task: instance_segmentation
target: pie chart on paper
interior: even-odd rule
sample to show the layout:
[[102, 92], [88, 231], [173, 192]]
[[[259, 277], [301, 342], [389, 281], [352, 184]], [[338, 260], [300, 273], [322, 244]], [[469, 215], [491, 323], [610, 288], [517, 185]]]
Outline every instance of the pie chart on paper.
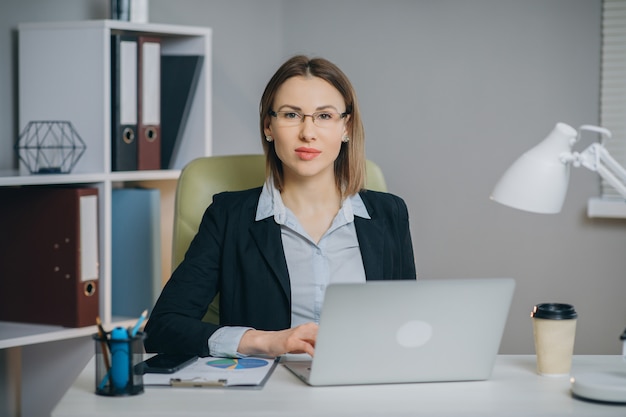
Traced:
[[242, 358], [238, 359], [219, 359], [208, 361], [206, 365], [213, 367], [224, 369], [236, 370], [237, 369], [249, 369], [262, 367], [267, 365], [268, 361], [262, 359], [250, 358]]

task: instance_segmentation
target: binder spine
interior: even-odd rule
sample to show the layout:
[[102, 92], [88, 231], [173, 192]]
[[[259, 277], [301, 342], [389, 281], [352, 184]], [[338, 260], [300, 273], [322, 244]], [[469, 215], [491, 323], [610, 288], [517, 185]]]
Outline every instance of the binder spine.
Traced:
[[161, 73], [161, 40], [155, 37], [139, 36], [138, 41], [139, 58], [138, 63], [138, 164], [138, 170], [156, 170], [161, 169], [161, 105], [160, 101]]
[[98, 201], [96, 195], [85, 195], [80, 197], [79, 205], [80, 209], [80, 281], [83, 282], [97, 280], [99, 276], [98, 247]]
[[112, 109], [111, 113], [112, 151], [112, 171], [129, 171], [137, 169], [138, 136], [137, 132], [138, 94], [138, 59], [137, 40], [136, 36], [115, 34], [111, 38], [111, 99]]

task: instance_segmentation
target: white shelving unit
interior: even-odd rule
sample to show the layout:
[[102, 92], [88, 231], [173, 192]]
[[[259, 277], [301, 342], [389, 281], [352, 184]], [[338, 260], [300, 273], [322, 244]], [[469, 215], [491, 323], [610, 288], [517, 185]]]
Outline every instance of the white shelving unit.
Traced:
[[[155, 24], [145, 24], [108, 20], [19, 24], [18, 29], [19, 55], [19, 126], [22, 130], [29, 121], [52, 120], [70, 121], [86, 145], [86, 150], [70, 174], [28, 174], [24, 166], [12, 172], [0, 172], [0, 187], [34, 185], [81, 185], [97, 187], [99, 191], [99, 246], [100, 266], [99, 289], [100, 316], [105, 326], [127, 325], [137, 318], [116, 318], [111, 315], [112, 204], [112, 189], [135, 183], [158, 185], [164, 181], [176, 181], [183, 166], [194, 158], [211, 155], [211, 40], [212, 32], [210, 28]], [[116, 172], [111, 170], [111, 35], [117, 33], [157, 36], [161, 39], [161, 54], [166, 55], [204, 55], [204, 60], [183, 136], [170, 170]], [[74, 343], [78, 337], [91, 344], [90, 336], [97, 331], [94, 325], [80, 328], [0, 322], [0, 370], [2, 360], [15, 355], [2, 352], [42, 344], [58, 346], [56, 354], [60, 359], [66, 354], [64, 345]], [[23, 358], [33, 356], [22, 352], [22, 393], [28, 392], [29, 378], [40, 378], [40, 373], [34, 368], [43, 365], [36, 361], [31, 367]], [[39, 415], [39, 410], [21, 399], [23, 415]], [[47, 372], [63, 373], [62, 369], [48, 369], [56, 362], [54, 349], [48, 349], [52, 356], [46, 359]], [[58, 381], [69, 386], [76, 373], [70, 372], [67, 381]], [[15, 377], [5, 377], [0, 382], [0, 387]], [[77, 363], [78, 371], [85, 363]], [[37, 387], [38, 381], [30, 381]]]

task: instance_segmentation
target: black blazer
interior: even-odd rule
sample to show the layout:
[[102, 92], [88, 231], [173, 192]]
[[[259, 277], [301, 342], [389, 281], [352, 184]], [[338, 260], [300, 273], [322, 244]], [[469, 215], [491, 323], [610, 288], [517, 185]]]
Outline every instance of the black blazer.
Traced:
[[[147, 352], [172, 353], [188, 353], [204, 356], [209, 356], [208, 339], [219, 326], [201, 321], [211, 300], [220, 292], [220, 326], [246, 326], [261, 330], [279, 330], [289, 328], [291, 320], [291, 295], [289, 275], [282, 245], [280, 226], [270, 217], [258, 222], [254, 220], [261, 187], [250, 190], [217, 194], [205, 212], [197, 234], [192, 241], [183, 261], [175, 271], [164, 288], [151, 314], [145, 329], [146, 334], [145, 347]], [[367, 190], [359, 193], [372, 219], [365, 219], [355, 216], [355, 225], [367, 280], [416, 279], [416, 273], [406, 205], [402, 199], [391, 194]]]

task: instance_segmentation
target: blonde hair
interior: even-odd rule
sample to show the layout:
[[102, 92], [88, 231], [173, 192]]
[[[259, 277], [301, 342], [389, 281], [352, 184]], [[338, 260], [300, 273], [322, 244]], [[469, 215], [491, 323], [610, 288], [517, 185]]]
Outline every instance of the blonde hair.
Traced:
[[260, 103], [260, 127], [261, 139], [266, 159], [266, 174], [273, 176], [276, 188], [282, 191], [283, 179], [283, 170], [282, 163], [276, 153], [273, 142], [269, 142], [265, 140], [264, 128], [268, 123], [274, 100], [279, 87], [286, 81], [294, 76], [315, 77], [320, 78], [328, 82], [340, 92], [346, 104], [346, 111], [349, 115], [347, 126], [349, 141], [342, 144], [339, 154], [334, 164], [335, 177], [337, 186], [343, 195], [351, 195], [359, 192], [364, 188], [365, 178], [365, 158], [364, 131], [355, 91], [346, 75], [334, 64], [324, 58], [309, 58], [302, 55], [298, 55], [291, 58], [281, 65], [268, 83], [262, 95]]

